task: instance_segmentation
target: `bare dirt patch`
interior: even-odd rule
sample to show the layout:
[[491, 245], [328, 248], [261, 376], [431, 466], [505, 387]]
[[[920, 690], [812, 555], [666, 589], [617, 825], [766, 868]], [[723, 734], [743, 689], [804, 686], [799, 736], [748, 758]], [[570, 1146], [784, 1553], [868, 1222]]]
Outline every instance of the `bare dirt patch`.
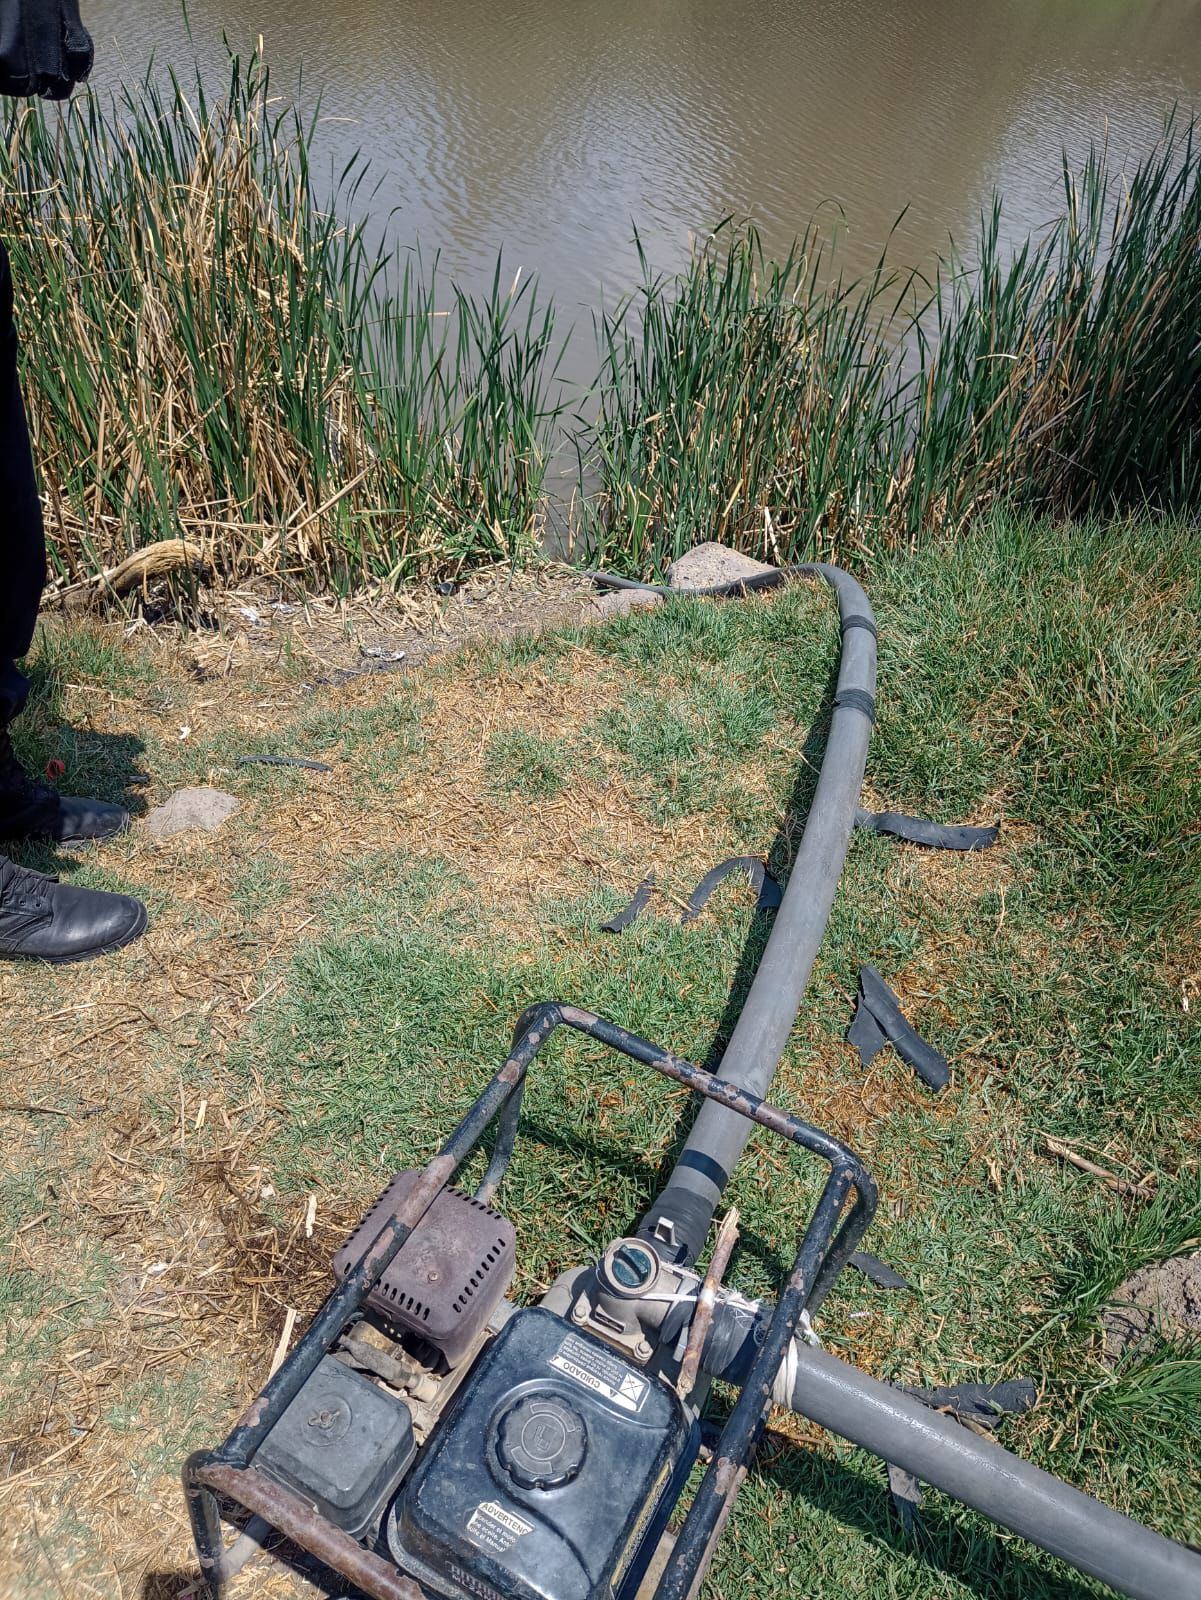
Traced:
[[1102, 1316], [1103, 1358], [1111, 1367], [1132, 1350], [1144, 1350], [1165, 1338], [1194, 1339], [1201, 1335], [1201, 1252], [1172, 1258], [1140, 1269], [1120, 1285]]
[[551, 564], [518, 571], [506, 566], [478, 570], [459, 583], [349, 598], [287, 598], [281, 591], [263, 583], [209, 597], [205, 605], [212, 627], [183, 635], [197, 670], [210, 677], [273, 663], [289, 663], [298, 675], [315, 681], [403, 669], [481, 641], [491, 642], [599, 619], [596, 590], [572, 568]]

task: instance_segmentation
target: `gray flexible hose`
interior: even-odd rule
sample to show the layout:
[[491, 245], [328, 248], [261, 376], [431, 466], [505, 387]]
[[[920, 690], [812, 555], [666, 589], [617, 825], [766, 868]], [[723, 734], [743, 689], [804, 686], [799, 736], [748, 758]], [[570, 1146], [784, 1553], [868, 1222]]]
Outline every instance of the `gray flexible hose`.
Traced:
[[[820, 576], [835, 589], [842, 627], [842, 649], [830, 731], [814, 796], [789, 881], [755, 978], [718, 1070], [723, 1078], [766, 1097], [798, 1011], [825, 928], [853, 830], [873, 719], [876, 670], [876, 634], [871, 604], [858, 582], [846, 572], [825, 564], [804, 564], [773, 570], [741, 582], [694, 593], [728, 594], [772, 586], [794, 575]], [[679, 1241], [682, 1259], [694, 1259], [704, 1242], [717, 1202], [753, 1130], [749, 1120], [711, 1102], [703, 1105], [665, 1188], [639, 1230], [660, 1238], [665, 1225]], [[623, 588], [653, 588], [593, 572], [594, 580]]]
[[[722, 1077], [760, 1096], [766, 1096], [796, 1017], [828, 919], [848, 849], [865, 768], [872, 719], [863, 702], [844, 701], [848, 690], [875, 700], [876, 640], [870, 601], [856, 580], [841, 570], [825, 565], [801, 569], [819, 573], [835, 589], [844, 630], [834, 709], [821, 770], [794, 864], [755, 978], [718, 1069]], [[748, 1119], [708, 1102], [699, 1113], [669, 1182], [701, 1195], [712, 1210], [753, 1130]], [[861, 616], [873, 626], [845, 628], [848, 617]]]
[[[924, 1405], [827, 1354], [796, 1340], [778, 1381], [776, 1398], [832, 1432], [906, 1470], [1136, 1600], [1201, 1600], [1201, 1555], [1147, 1529]], [[796, 1016], [827, 921], [847, 851], [866, 761], [876, 666], [874, 619], [868, 599], [854, 578], [831, 566], [807, 565], [778, 569], [741, 583], [693, 593], [726, 594], [771, 586], [794, 574], [819, 574], [836, 589], [843, 629], [843, 645], [833, 719], [817, 787], [788, 885], [754, 982], [719, 1068], [722, 1076], [765, 1097]], [[650, 1233], [659, 1218], [680, 1223], [688, 1258], [698, 1254], [722, 1190], [750, 1135], [751, 1124], [726, 1109], [705, 1103], [668, 1183], [640, 1230]], [[593, 572], [593, 579], [616, 588], [643, 589], [653, 587]], [[738, 1366], [754, 1357], [753, 1337], [724, 1377], [741, 1382]]]
[[792, 1354], [791, 1409], [957, 1499], [1135, 1600], [1201, 1600], [1201, 1555], [1150, 1530], [939, 1413], [828, 1354], [797, 1341]]

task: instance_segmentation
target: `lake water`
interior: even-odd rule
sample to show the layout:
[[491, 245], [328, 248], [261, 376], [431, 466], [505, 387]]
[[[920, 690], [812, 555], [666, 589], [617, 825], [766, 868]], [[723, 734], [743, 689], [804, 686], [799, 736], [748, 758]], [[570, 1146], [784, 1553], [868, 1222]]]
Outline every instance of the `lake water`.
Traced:
[[1201, 96], [1201, 5], [1190, 0], [710, 0], [292, 0], [190, 0], [191, 44], [181, 11], [163, 0], [84, 0], [84, 16], [98, 44], [94, 83], [103, 89], [144, 70], [149, 59], [220, 73], [223, 35], [244, 51], [262, 34], [277, 87], [310, 106], [321, 95], [329, 162], [362, 147], [382, 185], [373, 203], [400, 245], [420, 240], [468, 288], [487, 280], [502, 248], [507, 272], [535, 272], [571, 320], [636, 281], [635, 225], [656, 267], [675, 268], [686, 258], [690, 236], [730, 214], [755, 220], [771, 248], [782, 251], [815, 215], [839, 231], [841, 260], [852, 272], [867, 269], [903, 210], [890, 252], [898, 266], [927, 268], [950, 237], [965, 238], [993, 187], [1003, 191], [1009, 234], [1026, 233], [1056, 211], [1059, 150], [1079, 153], [1101, 138], [1120, 159], [1146, 148], [1174, 102], [1191, 109]]

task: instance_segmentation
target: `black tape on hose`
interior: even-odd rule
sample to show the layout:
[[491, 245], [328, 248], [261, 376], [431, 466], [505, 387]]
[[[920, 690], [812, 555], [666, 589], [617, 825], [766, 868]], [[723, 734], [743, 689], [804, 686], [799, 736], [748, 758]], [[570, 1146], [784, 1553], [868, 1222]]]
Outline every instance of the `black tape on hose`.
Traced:
[[835, 708], [847, 708], [859, 710], [874, 724], [875, 718], [875, 697], [865, 690], [850, 688], [837, 692], [832, 703]]
[[945, 1088], [949, 1080], [949, 1067], [945, 1057], [919, 1035], [903, 1015], [898, 998], [875, 968], [865, 965], [860, 968], [857, 1006], [846, 1036], [848, 1041], [858, 1052], [862, 1066], [867, 1067], [886, 1043], [892, 1043], [897, 1052], [927, 1085], [937, 1092]]
[[963, 852], [982, 850], [994, 846], [999, 836], [999, 826], [944, 825], [892, 811], [870, 812], [860, 809], [856, 812], [855, 826], [899, 838], [905, 841], [927, 847]]
[[858, 628], [868, 632], [873, 639], [878, 639], [878, 632], [875, 622], [869, 617], [861, 613], [857, 613], [846, 617], [841, 622], [841, 630], [844, 635], [851, 630]]

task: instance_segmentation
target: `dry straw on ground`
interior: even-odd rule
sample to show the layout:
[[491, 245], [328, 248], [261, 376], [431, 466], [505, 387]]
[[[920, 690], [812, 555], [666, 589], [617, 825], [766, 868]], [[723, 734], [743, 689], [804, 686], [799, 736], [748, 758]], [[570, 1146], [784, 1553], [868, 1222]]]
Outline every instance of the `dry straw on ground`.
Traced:
[[[225, 1071], [226, 1056], [275, 987], [264, 977], [315, 931], [324, 892], [350, 857], [388, 848], [446, 859], [475, 882], [499, 929], [521, 925], [534, 899], [603, 875], [619, 883], [678, 847], [651, 827], [618, 781], [581, 785], [532, 807], [502, 803], [489, 787], [485, 754], [495, 733], [530, 725], [552, 740], [594, 717], [616, 694], [613, 670], [581, 644], [558, 682], [536, 669], [513, 669], [481, 695], [467, 656], [462, 672], [422, 684], [424, 736], [431, 754], [381, 793], [357, 782], [355, 754], [324, 747], [335, 772], [313, 774], [296, 797], [250, 806], [251, 834], [154, 842], [137, 830], [105, 858], [120, 882], [161, 906], [145, 939], [113, 959], [61, 973], [0, 967], [7, 1073], [0, 1114], [7, 1172], [41, 1168], [49, 1142], [57, 1176], [18, 1220], [4, 1268], [39, 1278], [52, 1289], [33, 1322], [8, 1331], [25, 1345], [47, 1339], [32, 1388], [17, 1398], [0, 1429], [0, 1593], [126, 1596], [161, 1600], [187, 1589], [189, 1550], [174, 1458], [147, 1472], [134, 1464], [158, 1457], [157, 1429], [177, 1438], [221, 1396], [220, 1412], [262, 1383], [290, 1312], [307, 1317], [328, 1285], [329, 1260], [369, 1196], [340, 1195], [280, 1216], [261, 1146], [285, 1108]], [[396, 694], [400, 679], [360, 653], [364, 638], [405, 639], [418, 656], [477, 631], [484, 636], [581, 612], [580, 587], [553, 577], [507, 585], [480, 579], [447, 606], [436, 630], [385, 604], [320, 605], [274, 616], [271, 643], [237, 609], [269, 606], [260, 594], [230, 603], [243, 635], [137, 635], [172, 695], [135, 687], [118, 693], [85, 683], [64, 688], [66, 719], [104, 734], [137, 725], [172, 740], [185, 725], [193, 739], [218, 726], [239, 731], [248, 750], [270, 741], [291, 717], [317, 703], [351, 716]], [[290, 882], [286, 899], [255, 917], [231, 903], [231, 880], [257, 856], [279, 864]], [[311, 694], [291, 665], [302, 637], [306, 665], [355, 675]], [[90, 1532], [83, 1548], [43, 1537], [68, 1508]], [[702, 827], [686, 853], [689, 871], [713, 845]], [[286, 1591], [265, 1571], [246, 1590], [261, 1597]], [[105, 1260], [98, 1292], [86, 1263], [96, 1250]]]

